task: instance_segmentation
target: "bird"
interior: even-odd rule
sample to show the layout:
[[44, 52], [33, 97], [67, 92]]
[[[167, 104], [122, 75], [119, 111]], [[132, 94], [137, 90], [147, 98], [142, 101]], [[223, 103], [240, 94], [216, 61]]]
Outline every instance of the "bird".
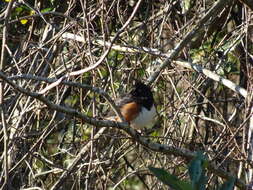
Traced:
[[120, 98], [115, 101], [116, 106], [118, 107], [122, 115], [126, 122], [128, 122], [131, 127], [137, 130], [148, 129], [154, 126], [155, 122], [155, 119], [157, 114], [153, 96], [151, 89], [149, 86], [140, 81], [137, 81], [134, 86], [132, 90], [128, 93], [121, 96], [120, 97]]

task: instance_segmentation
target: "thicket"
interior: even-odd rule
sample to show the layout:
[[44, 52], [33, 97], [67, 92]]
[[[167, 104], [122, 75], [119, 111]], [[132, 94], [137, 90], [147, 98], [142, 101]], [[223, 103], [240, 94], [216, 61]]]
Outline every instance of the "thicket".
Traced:
[[[228, 180], [239, 189], [252, 189], [252, 180], [253, 80], [253, 3], [249, 0], [129, 0], [14, 0], [1, 2], [0, 25], [1, 39], [0, 82], [0, 154], [0, 181], [1, 189], [162, 189], [169, 189], [151, 172], [153, 168], [161, 168], [180, 180], [189, 179], [188, 168], [190, 161], [196, 159], [198, 150], [204, 153], [206, 164], [203, 171], [206, 181], [204, 189], [217, 189]], [[139, 133], [132, 129], [125, 123], [106, 120], [107, 114], [115, 108], [114, 101], [121, 94], [128, 92], [137, 78], [152, 86], [158, 113], [157, 123], [152, 131]]]

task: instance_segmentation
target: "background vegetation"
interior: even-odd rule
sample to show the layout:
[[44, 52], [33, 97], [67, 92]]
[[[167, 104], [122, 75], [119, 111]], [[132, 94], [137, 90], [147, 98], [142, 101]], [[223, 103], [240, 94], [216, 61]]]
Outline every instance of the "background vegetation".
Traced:
[[[252, 107], [253, 101], [253, 3], [249, 0], [129, 0], [23, 0], [13, 1], [1, 1], [0, 27], [1, 35], [0, 90], [1, 129], [0, 134], [0, 181], [1, 189], [169, 189], [149, 171], [148, 167], [162, 168], [181, 179], [188, 179], [187, 169], [190, 160], [196, 156], [196, 150], [206, 153], [206, 163], [207, 189], [214, 189], [232, 176], [236, 179], [236, 187], [242, 189], [252, 189], [252, 142], [251, 133], [253, 129]], [[139, 135], [124, 123], [117, 123], [106, 120], [107, 113], [112, 110], [115, 98], [131, 89], [135, 79], [149, 83], [152, 87], [159, 115], [157, 125], [151, 133]]]

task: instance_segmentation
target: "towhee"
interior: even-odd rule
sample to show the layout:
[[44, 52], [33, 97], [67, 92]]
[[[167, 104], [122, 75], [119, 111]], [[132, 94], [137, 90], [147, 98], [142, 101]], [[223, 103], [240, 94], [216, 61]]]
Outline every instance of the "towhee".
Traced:
[[149, 128], [153, 126], [155, 124], [156, 110], [154, 103], [154, 99], [150, 87], [138, 81], [130, 92], [130, 93], [124, 95], [115, 102], [117, 106], [118, 106], [120, 110], [122, 115], [127, 122], [129, 122], [130, 126], [138, 130], [145, 128]]

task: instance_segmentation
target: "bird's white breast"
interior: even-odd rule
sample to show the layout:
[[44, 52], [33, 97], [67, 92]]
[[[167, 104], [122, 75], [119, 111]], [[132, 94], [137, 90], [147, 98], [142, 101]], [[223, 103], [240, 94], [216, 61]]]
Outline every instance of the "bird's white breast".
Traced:
[[133, 120], [131, 122], [131, 126], [136, 129], [149, 128], [150, 128], [154, 125], [155, 121], [156, 111], [154, 104], [150, 110], [149, 110], [144, 107], [142, 107], [141, 111], [137, 117]]

